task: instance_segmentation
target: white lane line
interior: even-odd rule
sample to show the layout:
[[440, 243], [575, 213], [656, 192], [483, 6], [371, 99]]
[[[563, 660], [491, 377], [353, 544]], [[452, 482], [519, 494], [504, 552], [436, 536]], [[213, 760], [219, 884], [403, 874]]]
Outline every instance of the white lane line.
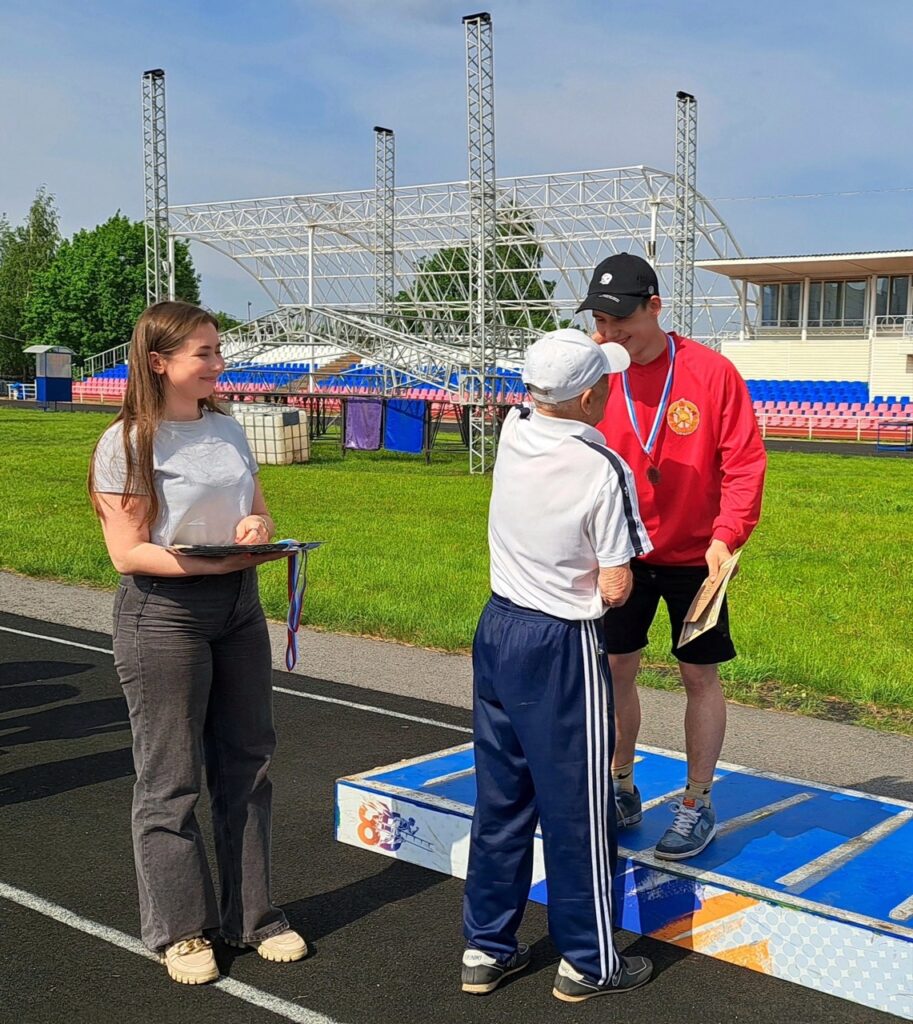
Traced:
[[60, 638], [47, 636], [0, 625], [0, 631], [6, 632], [22, 636], [44, 640], [110, 655], [113, 655], [113, 650], [102, 648]]
[[894, 920], [903, 921], [913, 918], [913, 896], [910, 896], [891, 910], [888, 915], [890, 919]]
[[[131, 953], [158, 963], [160, 959], [145, 947], [137, 938], [84, 917], [56, 904], [16, 887], [0, 882], [0, 897]], [[339, 1024], [334, 1019], [312, 1010], [231, 978], [224, 977], [205, 987], [217, 989], [229, 995], [298, 1024]]]
[[[296, 690], [274, 685], [273, 691], [306, 699], [343, 706], [386, 716], [447, 729], [464, 733], [472, 733], [472, 728], [382, 708], [370, 705]], [[113, 656], [113, 650], [92, 646], [61, 638], [43, 635], [2, 626], [0, 626], [0, 631], [75, 647]]]
[[394, 711], [374, 706], [277, 686], [273, 686], [273, 691], [320, 702], [334, 704], [396, 718], [465, 733], [471, 733], [473, 729], [441, 721]]
[[776, 880], [780, 884], [794, 893], [801, 893], [913, 819], [913, 811], [904, 811], [889, 817], [872, 828]]

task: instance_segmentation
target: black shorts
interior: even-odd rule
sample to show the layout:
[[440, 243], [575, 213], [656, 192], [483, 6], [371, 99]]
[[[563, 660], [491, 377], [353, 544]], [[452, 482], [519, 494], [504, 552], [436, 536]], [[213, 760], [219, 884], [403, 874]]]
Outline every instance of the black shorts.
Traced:
[[692, 664], [715, 664], [734, 659], [736, 653], [729, 631], [728, 605], [725, 597], [716, 627], [681, 648], [676, 647], [684, 618], [698, 590], [708, 575], [705, 566], [670, 566], [652, 565], [635, 560], [631, 564], [634, 579], [632, 592], [624, 606], [607, 611], [604, 617], [605, 647], [608, 654], [624, 654], [638, 651], [647, 646], [649, 629], [655, 617], [660, 597], [666, 602], [671, 627], [673, 656], [680, 661]]

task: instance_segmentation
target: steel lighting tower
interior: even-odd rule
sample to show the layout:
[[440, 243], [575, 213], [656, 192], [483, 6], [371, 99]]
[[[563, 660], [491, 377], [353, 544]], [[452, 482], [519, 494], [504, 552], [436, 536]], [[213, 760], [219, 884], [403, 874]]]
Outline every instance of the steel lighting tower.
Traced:
[[483, 473], [493, 465], [495, 439], [493, 410], [486, 405], [485, 374], [494, 359], [490, 328], [495, 319], [496, 273], [495, 261], [496, 229], [496, 199], [493, 50], [491, 14], [484, 12], [464, 17], [467, 67], [468, 175], [469, 223], [469, 351], [466, 396], [469, 407], [470, 473]]
[[143, 111], [144, 176], [145, 216], [145, 254], [147, 305], [174, 296], [173, 270], [169, 260], [169, 213], [168, 206], [164, 70], [152, 69], [142, 74]]
[[692, 333], [694, 285], [696, 180], [697, 136], [697, 100], [690, 94], [679, 90], [677, 94], [675, 177], [675, 205], [673, 291], [673, 328], [680, 334], [690, 337]]
[[375, 185], [374, 208], [375, 239], [374, 244], [375, 274], [375, 303], [378, 310], [388, 313], [394, 293], [394, 238], [395, 138], [392, 129], [375, 126]]

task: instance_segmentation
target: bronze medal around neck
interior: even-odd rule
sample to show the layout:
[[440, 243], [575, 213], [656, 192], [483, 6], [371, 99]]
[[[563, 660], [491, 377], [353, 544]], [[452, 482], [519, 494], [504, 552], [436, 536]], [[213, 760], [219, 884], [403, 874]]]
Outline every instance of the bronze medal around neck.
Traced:
[[655, 486], [661, 482], [662, 476], [660, 469], [656, 466], [652, 465], [647, 469], [647, 478], [649, 482]]

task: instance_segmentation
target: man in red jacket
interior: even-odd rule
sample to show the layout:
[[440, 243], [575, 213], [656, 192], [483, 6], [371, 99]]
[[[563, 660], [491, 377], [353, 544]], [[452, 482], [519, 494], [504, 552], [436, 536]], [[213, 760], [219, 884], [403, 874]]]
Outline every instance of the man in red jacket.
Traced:
[[594, 341], [619, 343], [630, 353], [631, 368], [613, 380], [600, 429], [608, 443], [633, 469], [642, 519], [653, 543], [653, 552], [632, 562], [634, 588], [626, 604], [605, 614], [605, 639], [614, 684], [616, 735], [613, 775], [619, 828], [642, 820], [641, 796], [634, 782], [633, 764], [641, 714], [635, 680], [660, 597], [668, 608], [673, 647], [686, 693], [685, 733], [688, 768], [687, 784], [671, 825], [656, 846], [656, 857], [675, 861], [696, 855], [714, 838], [717, 826], [710, 792], [724, 737], [726, 714], [717, 665], [735, 656], [725, 603], [716, 627], [679, 649], [677, 645], [686, 611], [707, 575], [715, 579], [723, 562], [745, 543], [759, 520], [766, 458], [747, 387], [736, 369], [726, 358], [695, 341], [664, 331], [659, 322], [662, 307], [657, 277], [649, 262], [626, 252], [606, 258], [595, 269], [586, 298], [577, 311], [592, 310], [595, 322]]

